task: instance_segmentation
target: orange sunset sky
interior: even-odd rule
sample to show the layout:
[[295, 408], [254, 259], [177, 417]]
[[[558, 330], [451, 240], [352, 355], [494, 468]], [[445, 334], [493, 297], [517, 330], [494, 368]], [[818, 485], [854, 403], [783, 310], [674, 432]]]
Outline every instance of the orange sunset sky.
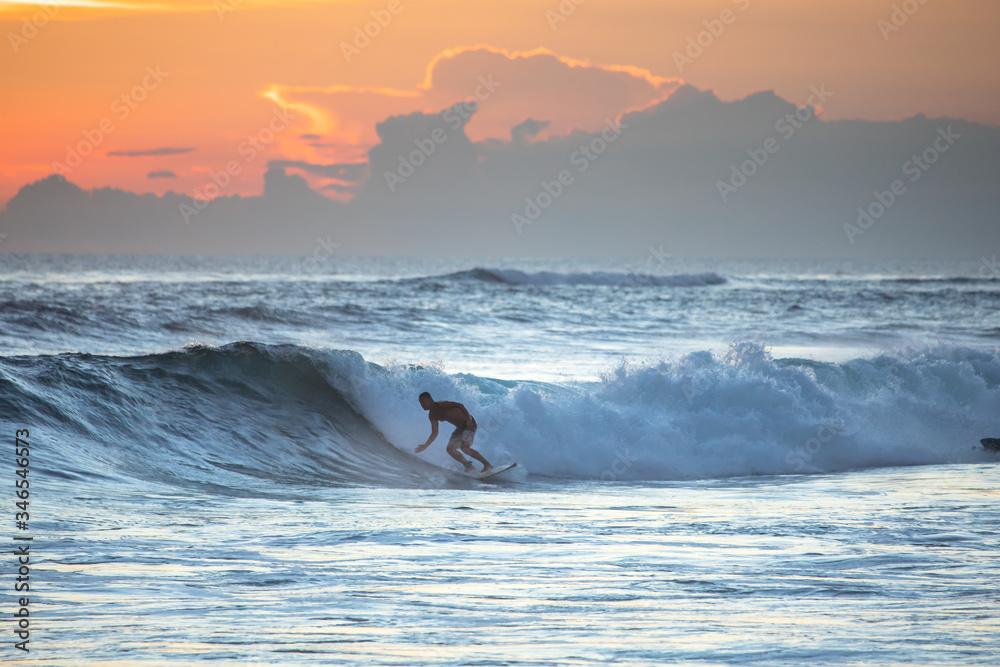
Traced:
[[[960, 118], [995, 126], [1000, 124], [999, 4], [994, 0], [839, 0], [833, 3], [798, 0], [505, 0], [501, 2], [435, 0], [266, 2], [242, 0], [148, 2], [68, 0], [48, 3], [0, 2], [2, 119], [7, 133], [0, 154], [0, 204], [12, 198], [20, 187], [53, 173], [53, 162], [66, 163], [71, 147], [84, 152], [66, 178], [85, 188], [112, 186], [138, 192], [194, 194], [233, 160], [241, 165], [224, 194], [259, 195], [268, 161], [279, 161], [330, 197], [347, 197], [351, 178], [363, 177], [368, 148], [377, 143], [376, 124], [392, 115], [441, 109], [478, 94], [482, 102], [466, 130], [472, 140], [510, 141], [510, 128], [529, 118], [550, 122], [537, 138], [598, 127], [625, 110], [652, 104], [684, 82], [731, 100], [768, 89], [789, 101], [805, 106], [813, 88], [824, 86], [833, 96], [822, 106], [823, 119], [896, 120], [917, 114]], [[356, 42], [357, 32], [380, 16], [376, 37]], [[704, 46], [699, 54], [690, 44], [700, 36]]]

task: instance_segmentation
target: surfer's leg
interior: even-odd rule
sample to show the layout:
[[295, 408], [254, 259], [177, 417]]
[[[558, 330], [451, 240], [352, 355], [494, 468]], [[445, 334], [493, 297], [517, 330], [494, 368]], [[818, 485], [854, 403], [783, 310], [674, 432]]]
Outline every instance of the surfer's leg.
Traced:
[[472, 462], [465, 458], [459, 451], [461, 441], [456, 438], [452, 438], [446, 448], [447, 453], [464, 466], [466, 472], [468, 472], [474, 468]]
[[470, 456], [483, 464], [483, 471], [489, 470], [492, 466], [479, 452], [475, 450], [468, 444], [462, 444], [461, 451], [465, 454]]
[[484, 465], [483, 472], [484, 472], [492, 468], [492, 465], [477, 451], [472, 448], [472, 441], [476, 432], [471, 430], [466, 430], [463, 434], [461, 442], [461, 451], [465, 454], [475, 459]]

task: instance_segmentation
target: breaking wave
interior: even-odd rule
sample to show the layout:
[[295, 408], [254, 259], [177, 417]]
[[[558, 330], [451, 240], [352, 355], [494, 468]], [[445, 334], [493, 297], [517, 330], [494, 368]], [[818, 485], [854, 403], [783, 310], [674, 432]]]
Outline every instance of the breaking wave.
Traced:
[[471, 485], [443, 450], [448, 431], [420, 458], [411, 449], [426, 438], [430, 425], [415, 399], [421, 391], [466, 404], [481, 424], [475, 445], [496, 464], [516, 460], [533, 475], [552, 478], [653, 481], [769, 474], [835, 472], [857, 468], [990, 461], [997, 457], [976, 447], [980, 437], [1000, 435], [1000, 354], [952, 347], [855, 359], [844, 363], [773, 359], [761, 345], [741, 341], [722, 354], [697, 352], [676, 360], [614, 368], [598, 382], [563, 385], [447, 374], [433, 367], [375, 365], [354, 352], [238, 342], [221, 347], [194, 346], [172, 352], [133, 358], [76, 354], [0, 357], [0, 409], [6, 421], [31, 428], [36, 441], [50, 443], [41, 465], [48, 474], [76, 480], [130, 479], [224, 493], [281, 493], [281, 488], [350, 485], [442, 487]]
[[659, 275], [649, 273], [585, 272], [563, 273], [547, 271], [529, 272], [513, 269], [475, 268], [432, 278], [430, 280], [452, 280], [457, 281], [468, 280], [515, 285], [540, 286], [600, 286], [623, 287], [697, 287], [726, 284], [727, 280], [715, 273]]

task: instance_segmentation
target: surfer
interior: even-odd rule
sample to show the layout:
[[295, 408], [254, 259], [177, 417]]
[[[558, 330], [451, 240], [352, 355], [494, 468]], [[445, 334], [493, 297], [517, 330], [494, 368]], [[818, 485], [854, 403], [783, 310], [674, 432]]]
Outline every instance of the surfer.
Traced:
[[478, 452], [471, 447], [477, 430], [477, 422], [462, 403], [447, 401], [434, 401], [429, 392], [424, 392], [419, 395], [418, 399], [423, 409], [428, 411], [431, 424], [431, 435], [425, 443], [416, 447], [414, 451], [420, 453], [427, 449], [436, 438], [438, 434], [438, 422], [447, 421], [456, 427], [449, 440], [446, 450], [450, 456], [463, 465], [467, 473], [475, 470], [473, 463], [464, 457], [463, 453], [470, 456], [483, 464], [483, 473], [494, 467]]

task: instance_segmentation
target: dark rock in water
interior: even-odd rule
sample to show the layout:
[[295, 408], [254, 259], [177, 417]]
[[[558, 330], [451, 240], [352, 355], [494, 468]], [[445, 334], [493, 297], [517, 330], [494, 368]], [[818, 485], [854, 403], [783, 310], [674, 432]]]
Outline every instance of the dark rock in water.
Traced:
[[1000, 438], [985, 438], [980, 441], [982, 445], [986, 450], [1000, 453]]

